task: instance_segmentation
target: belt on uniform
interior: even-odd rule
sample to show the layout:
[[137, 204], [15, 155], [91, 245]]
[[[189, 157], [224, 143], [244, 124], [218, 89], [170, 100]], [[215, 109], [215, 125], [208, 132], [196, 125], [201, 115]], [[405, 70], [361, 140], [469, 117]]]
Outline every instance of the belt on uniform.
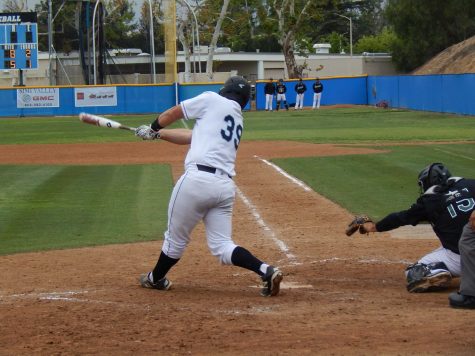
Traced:
[[[217, 169], [213, 167], [205, 166], [207, 165], [196, 164], [198, 170], [210, 173], [215, 174]], [[230, 178], [233, 178], [229, 175], [226, 175]]]

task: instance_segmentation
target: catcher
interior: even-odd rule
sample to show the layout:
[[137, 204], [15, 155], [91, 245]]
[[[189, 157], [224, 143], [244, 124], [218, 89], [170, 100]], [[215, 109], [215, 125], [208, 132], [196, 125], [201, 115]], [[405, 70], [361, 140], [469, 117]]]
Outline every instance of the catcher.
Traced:
[[458, 245], [464, 226], [468, 221], [471, 213], [475, 208], [475, 180], [458, 177], [452, 177], [448, 169], [441, 163], [432, 163], [423, 169], [418, 176], [418, 181], [421, 191], [421, 195], [413, 205], [407, 210], [392, 213], [375, 223], [367, 216], [358, 216], [347, 226], [346, 233], [349, 237], [357, 231], [362, 234], [389, 231], [405, 225], [416, 225], [425, 221], [429, 222], [441, 243], [440, 247], [424, 256], [416, 263], [409, 265], [406, 269], [407, 291], [412, 292], [427, 292], [446, 288], [450, 283], [453, 277], [459, 277], [461, 273], [460, 253]]

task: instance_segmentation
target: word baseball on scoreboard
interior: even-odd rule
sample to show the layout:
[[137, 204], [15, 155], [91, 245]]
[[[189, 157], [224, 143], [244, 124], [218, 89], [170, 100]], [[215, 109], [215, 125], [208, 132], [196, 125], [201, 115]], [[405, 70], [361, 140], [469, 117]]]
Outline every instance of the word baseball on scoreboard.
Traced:
[[21, 69], [38, 69], [38, 45], [37, 14], [34, 12], [21, 12], [19, 13], [0, 13], [0, 70]]

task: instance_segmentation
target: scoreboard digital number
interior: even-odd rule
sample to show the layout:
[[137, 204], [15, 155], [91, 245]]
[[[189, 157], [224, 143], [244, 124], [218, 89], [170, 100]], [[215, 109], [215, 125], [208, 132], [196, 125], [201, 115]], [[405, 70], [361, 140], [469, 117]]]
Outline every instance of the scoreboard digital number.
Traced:
[[37, 19], [37, 14], [33, 12], [23, 12], [19, 13], [0, 13], [0, 70], [27, 69], [38, 69], [38, 42]]

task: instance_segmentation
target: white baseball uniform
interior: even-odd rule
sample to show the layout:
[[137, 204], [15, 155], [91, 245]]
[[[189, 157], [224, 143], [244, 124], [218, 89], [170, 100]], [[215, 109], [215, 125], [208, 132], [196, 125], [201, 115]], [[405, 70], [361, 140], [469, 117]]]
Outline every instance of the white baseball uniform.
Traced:
[[286, 101], [286, 94], [284, 93], [278, 93], [277, 96], [277, 100], [278, 102], [282, 101]]
[[459, 277], [461, 274], [461, 266], [460, 255], [450, 250], [443, 247], [440, 247], [422, 257], [417, 263], [429, 264], [433, 263], [442, 262], [446, 265], [450, 273], [455, 277]]
[[265, 97], [265, 110], [269, 110], [272, 111], [273, 109], [273, 99], [274, 95], [272, 94], [266, 94]]
[[235, 162], [237, 150], [243, 130], [243, 118], [240, 105], [236, 101], [230, 100], [213, 92], [204, 92], [196, 97], [183, 101], [181, 107], [186, 120], [196, 119], [192, 134], [191, 145], [185, 160], [185, 171], [176, 184], [173, 190], [168, 209], [168, 228], [166, 232], [162, 250], [167, 256], [176, 259], [181, 258], [190, 240], [190, 233], [201, 219], [205, 224], [208, 246], [212, 254], [218, 257], [222, 264], [232, 264], [231, 255], [236, 246], [232, 240], [232, 213], [235, 196], [235, 185], [232, 178], [235, 174]]
[[320, 105], [322, 93], [321, 92], [319, 93], [314, 93], [313, 102], [312, 108], [315, 109], [315, 108], [319, 109], [320, 107]]

